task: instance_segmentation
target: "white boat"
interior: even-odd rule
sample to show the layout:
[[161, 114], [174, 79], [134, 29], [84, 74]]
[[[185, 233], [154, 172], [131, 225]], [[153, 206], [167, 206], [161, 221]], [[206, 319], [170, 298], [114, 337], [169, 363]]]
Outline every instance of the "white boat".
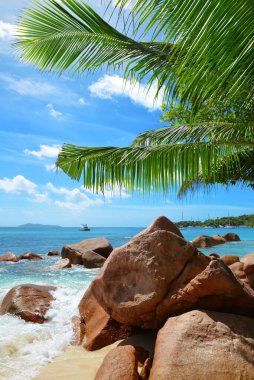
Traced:
[[80, 226], [80, 230], [83, 231], [90, 231], [90, 228], [86, 225], [88, 224], [83, 224]]

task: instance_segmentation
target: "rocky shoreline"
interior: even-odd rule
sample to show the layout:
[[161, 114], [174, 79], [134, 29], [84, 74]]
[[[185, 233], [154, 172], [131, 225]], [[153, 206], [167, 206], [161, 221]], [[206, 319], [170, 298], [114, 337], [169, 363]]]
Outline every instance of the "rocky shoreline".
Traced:
[[[79, 307], [80, 317], [73, 318], [74, 343], [82, 346], [87, 350], [97, 350], [120, 340], [125, 340], [136, 334], [157, 336], [154, 347], [154, 353], [146, 349], [141, 340], [135, 344], [121, 344], [107, 354], [95, 377], [96, 380], [165, 379], [253, 379], [254, 367], [254, 253], [246, 254], [241, 260], [236, 256], [219, 256], [215, 253], [206, 257], [198, 248], [215, 241], [215, 245], [231, 241], [240, 241], [236, 234], [227, 234], [222, 237], [200, 237], [191, 242], [185, 241], [178, 227], [165, 217], [159, 217], [146, 229], [134, 237], [126, 244], [114, 250], [105, 238], [89, 239], [80, 243], [63, 247], [61, 254], [63, 260], [57, 268], [74, 265], [82, 265], [87, 268], [101, 267], [100, 272], [92, 282], [80, 302]], [[54, 298], [54, 290], [29, 284], [16, 287], [9, 291], [3, 300], [0, 310], [0, 314], [13, 313], [28, 321], [43, 323], [51, 301], [50, 297]]]

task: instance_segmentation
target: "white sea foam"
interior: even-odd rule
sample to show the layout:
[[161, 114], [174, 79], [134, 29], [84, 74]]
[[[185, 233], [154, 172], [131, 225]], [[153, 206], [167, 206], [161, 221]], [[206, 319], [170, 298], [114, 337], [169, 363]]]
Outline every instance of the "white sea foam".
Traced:
[[0, 379], [11, 380], [28, 380], [35, 376], [41, 366], [51, 360], [65, 349], [71, 340], [72, 336], [72, 328], [71, 319], [73, 315], [77, 315], [78, 311], [77, 307], [84, 290], [78, 290], [60, 286], [53, 294], [56, 299], [52, 302], [51, 307], [47, 314], [49, 321], [41, 325], [32, 323], [25, 322], [19, 318], [8, 315], [0, 316]]

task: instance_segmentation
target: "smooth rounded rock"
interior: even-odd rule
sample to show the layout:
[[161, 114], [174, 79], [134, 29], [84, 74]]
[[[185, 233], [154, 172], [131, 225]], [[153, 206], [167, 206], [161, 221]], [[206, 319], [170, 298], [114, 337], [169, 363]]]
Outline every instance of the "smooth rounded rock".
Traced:
[[53, 250], [51, 251], [49, 251], [47, 255], [50, 256], [58, 256], [59, 255], [59, 251]]
[[221, 256], [220, 258], [226, 265], [230, 266], [230, 265], [240, 261], [239, 257], [234, 255], [223, 255], [225, 256]]
[[241, 257], [241, 261], [243, 264], [243, 269], [246, 274], [250, 274], [250, 273], [254, 272], [254, 253], [249, 253], [251, 254], [246, 254], [242, 259]]
[[23, 284], [25, 285], [20, 285], [13, 288], [7, 293], [2, 302], [0, 309], [0, 315], [8, 314], [12, 314], [18, 316], [28, 322], [41, 323], [45, 322], [47, 320], [46, 315], [51, 303], [54, 299], [53, 295], [49, 292], [56, 290], [56, 287], [52, 286], [46, 286], [30, 284]]
[[138, 363], [135, 347], [129, 345], [124, 346], [120, 346], [115, 348], [108, 353], [105, 358], [95, 377], [95, 380], [139, 380]]
[[103, 309], [94, 296], [91, 290], [90, 286], [85, 293], [79, 304], [79, 310], [81, 317], [84, 322], [85, 326], [85, 338], [83, 342], [83, 347], [90, 351], [97, 350], [103, 347], [113, 343], [118, 340], [124, 339], [132, 335], [133, 331], [132, 327], [120, 323], [111, 318], [109, 314]]
[[109, 256], [113, 249], [111, 245], [106, 238], [102, 237], [98, 237], [100, 238], [96, 238], [84, 240], [78, 243], [69, 245], [66, 245], [62, 248], [61, 253], [62, 258], [69, 258], [71, 264], [76, 264], [83, 265], [83, 261], [82, 256], [85, 252], [89, 251], [93, 251], [98, 254], [102, 256], [106, 259]]
[[170, 318], [159, 332], [157, 336], [154, 358], [149, 380], [176, 380], [180, 379], [197, 380], [231, 380], [235, 379], [248, 380], [252, 380], [254, 375], [254, 319], [232, 314], [198, 310], [194, 310], [176, 317]]
[[35, 253], [31, 252], [27, 252], [23, 254], [18, 257], [20, 261], [21, 260], [42, 260], [43, 258], [43, 257]]
[[188, 261], [192, 259], [196, 251], [195, 247], [177, 235], [167, 231], [159, 230], [152, 233], [141, 235], [133, 239], [125, 245], [114, 250], [104, 265], [101, 272], [92, 282], [91, 287], [93, 293], [98, 302], [107, 312], [114, 319], [124, 324], [146, 328], [156, 328], [163, 322], [156, 317], [156, 308], [166, 295], [171, 284], [181, 273]]
[[227, 242], [240, 241], [240, 237], [237, 234], [233, 233], [228, 233], [224, 235], [223, 236], [223, 237]]
[[142, 231], [138, 234], [134, 236], [134, 238], [139, 237], [143, 235], [152, 233], [156, 231], [162, 230], [166, 231], [171, 232], [183, 238], [183, 236], [180, 230], [171, 220], [164, 216], [160, 216], [154, 220], [146, 229]]
[[104, 257], [93, 251], [89, 250], [82, 254], [82, 262], [85, 267], [86, 268], [90, 269], [95, 268], [101, 268], [106, 260]]
[[0, 262], [2, 261], [11, 262], [15, 262], [19, 261], [17, 256], [14, 253], [8, 252], [2, 255], [0, 255]]

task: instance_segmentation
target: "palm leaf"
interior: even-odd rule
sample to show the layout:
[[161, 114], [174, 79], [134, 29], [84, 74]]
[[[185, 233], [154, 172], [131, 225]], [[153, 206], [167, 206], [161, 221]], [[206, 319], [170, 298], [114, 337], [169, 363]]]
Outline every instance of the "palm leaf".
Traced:
[[[223, 98], [226, 94], [228, 98], [241, 97], [247, 108], [253, 108], [254, 92], [253, 88], [254, 66], [253, 52], [254, 38], [254, 3], [250, 1], [228, 0], [213, 1], [207, 0], [161, 0], [155, 1], [137, 0], [133, 2], [132, 12], [137, 22], [137, 31], [144, 28], [144, 35], [153, 32], [153, 39], [159, 39], [162, 35], [165, 42], [177, 41], [178, 64], [177, 73], [177, 80], [166, 89], [169, 94], [173, 91], [175, 98], [181, 97], [183, 104], [191, 99], [195, 107], [201, 106], [207, 98]], [[128, 1], [118, 0], [117, 5], [122, 6]]]
[[163, 144], [156, 146], [117, 148], [113, 147], [95, 148], [80, 147], [67, 144], [63, 146], [62, 150], [59, 155], [57, 165], [72, 178], [78, 180], [83, 176], [84, 186], [92, 189], [96, 192], [100, 191], [104, 192], [106, 188], [120, 187], [132, 192], [136, 190], [140, 192], [157, 192], [162, 191], [166, 194], [170, 188], [176, 190], [180, 184], [187, 180], [194, 180], [201, 175], [205, 178], [213, 178], [215, 182], [217, 177], [215, 168], [220, 166], [223, 161], [228, 170], [239, 170], [238, 153], [243, 151], [242, 146], [235, 145], [231, 142], [218, 142], [217, 144], [206, 142], [191, 142], [189, 143]]
[[252, 146], [254, 139], [254, 125], [250, 124], [246, 124], [243, 129], [238, 123], [226, 122], [199, 122], [201, 123], [178, 125], [176, 125], [148, 131], [141, 134], [134, 140], [132, 146], [145, 146], [153, 144], [153, 145], [166, 144], [181, 142], [202, 142], [208, 141], [216, 143], [226, 141], [236, 144], [243, 147]]
[[[25, 10], [18, 24], [17, 36], [19, 40], [15, 45], [21, 60], [32, 64], [44, 71], [53, 71], [61, 74], [67, 70], [75, 74], [80, 74], [87, 70], [95, 70], [104, 66], [114, 68], [123, 66], [128, 67], [130, 76], [135, 72], [139, 72], [140, 77], [145, 77], [149, 71], [153, 71], [153, 80], [161, 80], [172, 65], [169, 59], [173, 44], [167, 44], [151, 42], [138, 42], [124, 35], [108, 24], [87, 5], [80, 0], [62, 0], [63, 5], [54, 0], [45, 0], [41, 2], [37, 0], [31, 9]], [[167, 62], [167, 67], [163, 66]]]

